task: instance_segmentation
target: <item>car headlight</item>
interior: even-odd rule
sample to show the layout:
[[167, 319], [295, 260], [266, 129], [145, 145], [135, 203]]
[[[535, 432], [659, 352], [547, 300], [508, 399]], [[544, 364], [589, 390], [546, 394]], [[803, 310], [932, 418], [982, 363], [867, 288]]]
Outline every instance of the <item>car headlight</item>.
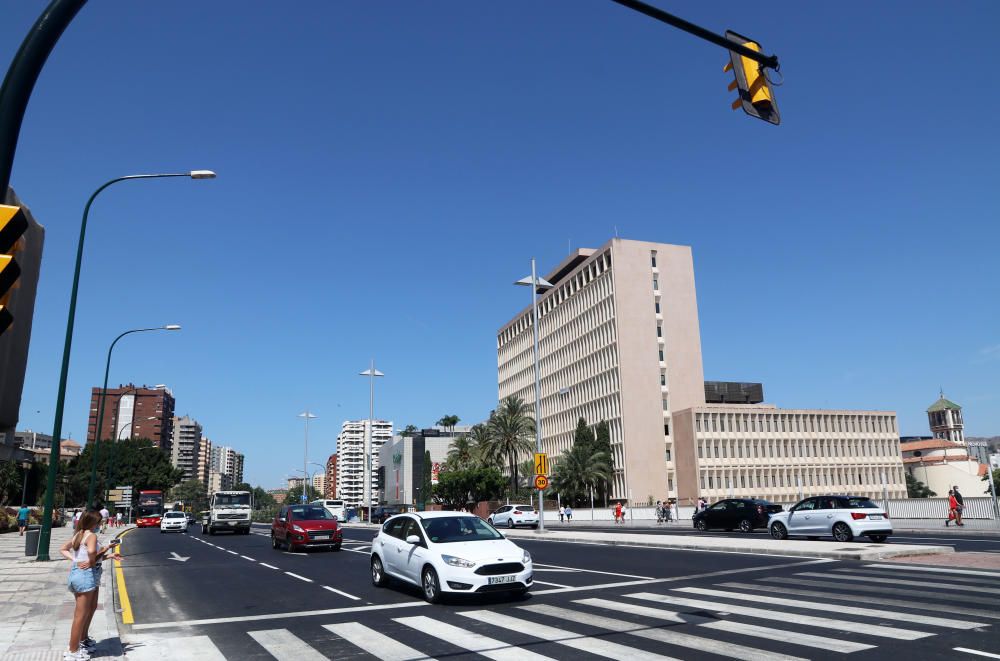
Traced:
[[531, 557], [530, 553], [526, 550], [523, 550], [523, 555], [522, 562], [523, 564], [527, 564], [531, 562]]
[[293, 524], [291, 527], [293, 531], [304, 533], [305, 531], [303, 528], [297, 525]]
[[441, 555], [442, 559], [446, 564], [457, 567], [468, 568], [474, 567], [477, 563], [461, 558], [448, 555]]

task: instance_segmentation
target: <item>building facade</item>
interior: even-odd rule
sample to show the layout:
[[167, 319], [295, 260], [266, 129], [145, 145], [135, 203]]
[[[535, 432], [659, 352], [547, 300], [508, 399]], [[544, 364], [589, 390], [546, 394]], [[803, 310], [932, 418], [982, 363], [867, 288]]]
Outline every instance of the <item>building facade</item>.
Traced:
[[336, 480], [338, 497], [344, 500], [347, 507], [358, 507], [368, 504], [377, 489], [377, 475], [379, 452], [382, 445], [391, 440], [393, 435], [393, 422], [384, 420], [374, 420], [371, 430], [371, 447], [369, 467], [370, 480], [366, 487], [365, 480], [366, 447], [369, 424], [369, 420], [343, 421], [341, 431], [337, 438], [337, 473]]
[[[379, 495], [377, 501], [390, 505], [418, 506], [430, 502], [431, 494], [422, 492], [425, 471], [430, 471], [432, 487], [437, 481], [437, 475], [446, 458], [454, 437], [450, 435], [420, 435], [403, 437], [397, 436], [381, 447], [379, 453], [379, 471], [383, 477]], [[427, 452], [430, 452], [430, 465], [427, 464]], [[423, 430], [425, 434], [435, 430]]]
[[319, 497], [323, 497], [326, 492], [326, 477], [325, 473], [318, 472], [312, 476], [312, 487], [319, 495]]
[[202, 434], [202, 428], [200, 424], [189, 416], [172, 418], [171, 464], [184, 472], [183, 480], [200, 479], [200, 475], [198, 471], [200, 449]]
[[338, 457], [337, 453], [333, 453], [329, 457], [326, 463], [326, 476], [325, 487], [323, 495], [325, 499], [332, 499], [337, 498], [337, 467]]
[[196, 470], [197, 478], [202, 481], [207, 491], [209, 482], [209, 474], [211, 469], [212, 447], [212, 441], [203, 435], [200, 439]]
[[962, 415], [962, 407], [946, 399], [942, 392], [940, 398], [927, 409], [929, 425], [934, 437], [944, 439], [961, 444], [965, 444], [964, 431], [964, 423]]
[[237, 485], [243, 483], [244, 456], [240, 453], [236, 452], [232, 447], [215, 445], [211, 449], [210, 471], [227, 476], [230, 485]]
[[913, 478], [923, 483], [939, 497], [945, 497], [950, 489], [957, 486], [964, 495], [980, 495], [984, 488], [983, 476], [987, 474], [989, 467], [972, 454], [964, 436], [964, 422], [962, 416], [962, 407], [944, 398], [943, 392], [939, 399], [927, 409], [928, 421], [933, 437], [918, 437], [901, 442], [902, 461]]
[[[105, 399], [103, 418], [100, 422], [100, 436], [102, 440], [111, 439], [147, 438], [164, 451], [170, 452], [171, 448], [175, 400], [170, 390], [164, 386], [147, 387], [128, 384], [108, 389]], [[94, 442], [97, 436], [101, 388], [96, 386], [92, 391], [88, 427], [87, 443]]]

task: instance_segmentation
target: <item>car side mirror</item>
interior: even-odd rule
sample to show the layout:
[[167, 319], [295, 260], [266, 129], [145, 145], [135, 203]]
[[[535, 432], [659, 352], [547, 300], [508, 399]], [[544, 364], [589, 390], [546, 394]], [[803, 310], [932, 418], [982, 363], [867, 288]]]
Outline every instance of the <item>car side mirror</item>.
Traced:
[[405, 540], [408, 544], [415, 545], [420, 544], [421, 538], [417, 535], [409, 535]]
[[283, 517], [279, 517], [278, 520], [280, 522], [286, 522], [286, 519]]

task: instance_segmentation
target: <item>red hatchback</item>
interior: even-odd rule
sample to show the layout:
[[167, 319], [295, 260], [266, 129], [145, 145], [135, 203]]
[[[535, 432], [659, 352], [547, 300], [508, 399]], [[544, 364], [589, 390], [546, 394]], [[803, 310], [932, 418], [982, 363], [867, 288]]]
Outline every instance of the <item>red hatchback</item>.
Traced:
[[276, 549], [286, 546], [289, 551], [302, 550], [313, 547], [330, 548], [339, 552], [342, 544], [342, 532], [335, 517], [322, 505], [305, 504], [285, 506], [281, 507], [272, 524], [271, 534], [272, 546]]

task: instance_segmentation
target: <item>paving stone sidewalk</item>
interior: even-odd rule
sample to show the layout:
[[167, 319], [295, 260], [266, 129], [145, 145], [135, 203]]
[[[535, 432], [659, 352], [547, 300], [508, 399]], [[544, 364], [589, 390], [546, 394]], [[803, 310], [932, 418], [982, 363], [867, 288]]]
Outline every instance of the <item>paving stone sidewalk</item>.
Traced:
[[[50, 543], [51, 562], [36, 562], [34, 556], [25, 556], [25, 538], [15, 532], [0, 535], [0, 658], [4, 661], [59, 661], [67, 647], [75, 600], [66, 587], [70, 563], [59, 555], [58, 549], [72, 534], [70, 526], [53, 527]], [[114, 610], [112, 564], [107, 562], [104, 572], [98, 609], [93, 618], [90, 635], [100, 643], [91, 658], [114, 660], [124, 658]], [[100, 538], [103, 543], [127, 528], [111, 529]]]

